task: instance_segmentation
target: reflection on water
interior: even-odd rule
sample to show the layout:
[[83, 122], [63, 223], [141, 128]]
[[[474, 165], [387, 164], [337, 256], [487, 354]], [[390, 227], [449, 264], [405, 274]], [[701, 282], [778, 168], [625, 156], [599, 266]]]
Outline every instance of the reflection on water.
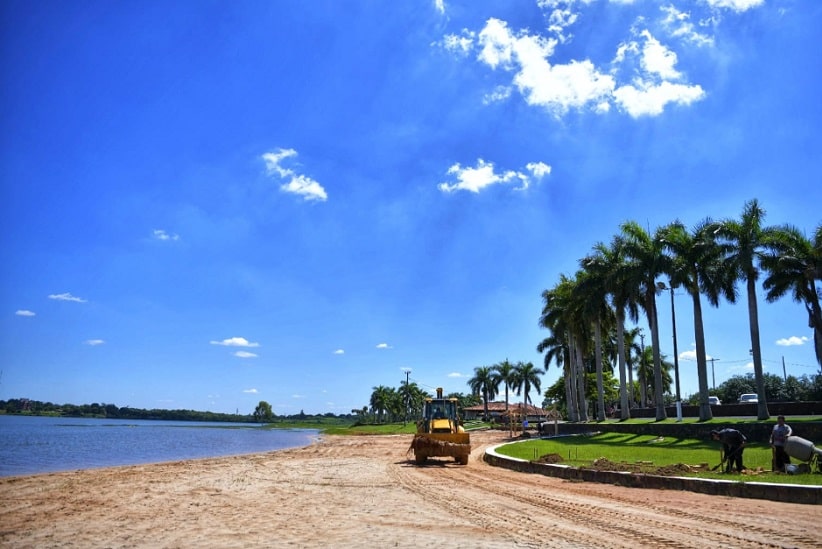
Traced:
[[317, 430], [276, 430], [262, 429], [256, 424], [122, 420], [17, 416], [0, 415], [0, 476], [10, 476], [69, 470], [254, 453], [308, 445], [317, 437]]

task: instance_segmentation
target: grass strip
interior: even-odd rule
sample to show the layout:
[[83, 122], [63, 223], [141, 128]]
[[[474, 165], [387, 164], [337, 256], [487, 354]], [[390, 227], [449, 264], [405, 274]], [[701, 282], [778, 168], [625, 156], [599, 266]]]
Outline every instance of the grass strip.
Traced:
[[761, 443], [747, 444], [743, 456], [744, 465], [754, 474], [724, 474], [721, 467], [714, 472], [709, 469], [721, 462], [721, 447], [718, 443], [696, 439], [615, 433], [600, 433], [593, 435], [581, 435], [560, 437], [552, 439], [534, 439], [502, 446], [496, 449], [499, 454], [526, 460], [536, 460], [549, 455], [555, 455], [562, 459], [558, 463], [575, 467], [593, 467], [595, 460], [604, 459], [614, 463], [641, 464], [656, 468], [683, 464], [691, 466], [703, 466], [703, 468], [689, 473], [677, 472], [677, 476], [776, 483], [811, 485], [822, 485], [822, 474], [815, 473], [792, 475], [771, 472], [771, 450], [769, 446]]

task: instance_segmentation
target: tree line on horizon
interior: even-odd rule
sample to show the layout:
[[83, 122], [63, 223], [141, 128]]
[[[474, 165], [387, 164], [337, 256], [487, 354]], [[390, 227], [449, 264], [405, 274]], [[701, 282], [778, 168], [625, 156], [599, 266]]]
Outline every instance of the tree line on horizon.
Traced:
[[755, 198], [745, 204], [740, 218], [717, 221], [707, 218], [690, 229], [678, 220], [650, 232], [634, 221], [624, 222], [609, 244], [598, 242], [589, 254], [579, 260], [579, 268], [573, 276], [562, 274], [557, 284], [542, 293], [543, 306], [538, 324], [551, 333], [537, 345], [538, 352], [544, 353], [545, 371], [552, 362], [563, 371], [562, 380], [568, 405], [568, 420], [588, 421], [586, 373], [594, 373], [596, 381], [596, 420], [603, 420], [606, 415], [602, 368], [618, 369], [621, 419], [629, 419], [633, 382], [626, 379], [637, 363], [632, 339], [636, 334], [625, 328], [626, 319], [637, 323], [641, 312], [647, 320], [651, 335], [649, 350], [652, 367], [651, 383], [639, 385], [650, 393], [646, 398], [656, 407], [656, 420], [665, 419], [665, 371], [659, 340], [656, 298], [661, 292], [682, 288], [692, 299], [697, 362], [699, 419], [705, 421], [712, 418], [709, 396], [706, 347], [703, 323], [703, 297], [712, 307], [718, 307], [722, 299], [734, 304], [739, 296], [737, 283], [743, 283], [747, 299], [755, 391], [759, 396], [758, 419], [769, 419], [761, 352], [756, 291], [760, 275], [766, 300], [773, 302], [787, 295], [804, 306], [813, 335], [815, 355], [822, 375], [822, 290], [816, 285], [822, 278], [822, 222], [817, 226], [811, 240], [793, 225], [763, 226], [765, 212]]
[[313, 415], [306, 414], [301, 410], [298, 414], [284, 415], [275, 415], [268, 403], [262, 400], [251, 414], [236, 414], [182, 409], [145, 409], [129, 407], [119, 407], [113, 404], [100, 403], [82, 404], [58, 404], [23, 398], [16, 399], [0, 400], [0, 414], [88, 418], [142, 420], [189, 421], [210, 422], [230, 422], [243, 423], [269, 421], [298, 421], [315, 420], [319, 418], [334, 418], [352, 420], [356, 416], [347, 414], [336, 415], [332, 413]]

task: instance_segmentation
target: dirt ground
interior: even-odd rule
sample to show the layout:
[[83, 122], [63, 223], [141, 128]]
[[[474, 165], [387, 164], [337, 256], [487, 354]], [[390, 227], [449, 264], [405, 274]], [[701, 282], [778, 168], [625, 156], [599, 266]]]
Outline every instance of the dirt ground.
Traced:
[[411, 436], [325, 437], [310, 447], [255, 455], [6, 478], [0, 480], [0, 547], [174, 547], [409, 547], [432, 546], [451, 548], [570, 547], [822, 547], [822, 506], [778, 503], [674, 491], [637, 489], [567, 481], [495, 468], [480, 461], [485, 447], [507, 440], [505, 432], [472, 433], [473, 450], [468, 467], [444, 460], [418, 468], [407, 453]]

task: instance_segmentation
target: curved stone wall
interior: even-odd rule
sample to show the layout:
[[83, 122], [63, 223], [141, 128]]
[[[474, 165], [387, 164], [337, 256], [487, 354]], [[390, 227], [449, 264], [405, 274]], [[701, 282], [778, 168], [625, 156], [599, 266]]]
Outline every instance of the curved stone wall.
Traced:
[[483, 459], [490, 464], [525, 473], [538, 474], [571, 480], [607, 483], [629, 487], [680, 490], [709, 494], [807, 504], [822, 504], [822, 486], [803, 486], [797, 485], [748, 482], [714, 479], [702, 479], [686, 477], [672, 477], [622, 472], [614, 472], [572, 467], [567, 465], [537, 463], [502, 455], [496, 452], [498, 445], [486, 450]]

